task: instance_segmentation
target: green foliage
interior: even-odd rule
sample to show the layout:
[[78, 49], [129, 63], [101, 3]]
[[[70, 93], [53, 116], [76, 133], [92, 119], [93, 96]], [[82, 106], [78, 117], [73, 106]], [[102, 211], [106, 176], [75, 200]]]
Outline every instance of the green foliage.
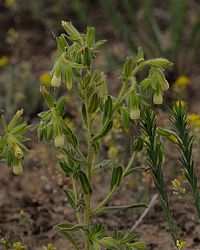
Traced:
[[186, 106], [182, 105], [180, 102], [177, 104], [175, 104], [171, 112], [171, 120], [173, 124], [174, 128], [173, 129], [175, 133], [177, 140], [177, 144], [181, 155], [180, 160], [181, 166], [188, 181], [191, 187], [193, 197], [199, 219], [200, 219], [200, 195], [198, 187], [197, 177], [195, 173], [193, 155], [192, 157], [193, 143], [193, 137], [191, 134], [191, 129], [188, 123], [186, 115]]
[[1, 120], [3, 125], [4, 133], [4, 134], [0, 141], [0, 159], [7, 162], [6, 163], [7, 165], [12, 167], [13, 169], [13, 173], [17, 175], [17, 174], [21, 174], [23, 172], [22, 161], [24, 154], [28, 150], [24, 145], [24, 141], [25, 143], [29, 139], [23, 135], [27, 133], [27, 132], [29, 128], [27, 125], [27, 123], [22, 121], [22, 118], [23, 110], [19, 110], [12, 119], [9, 124], [6, 124], [6, 122], [3, 115], [1, 115]]
[[141, 128], [143, 132], [147, 137], [145, 141], [147, 152], [147, 157], [150, 167], [155, 185], [160, 195], [162, 205], [170, 230], [171, 233], [175, 243], [175, 245], [177, 240], [180, 237], [177, 231], [176, 225], [173, 218], [171, 213], [170, 212], [168, 198], [167, 193], [165, 189], [163, 174], [162, 166], [164, 162], [164, 147], [156, 130], [156, 119], [155, 114], [152, 110], [148, 109], [146, 109], [142, 120]]
[[[100, 249], [103, 247], [114, 249], [124, 246], [127, 249], [144, 249], [144, 244], [136, 240], [136, 237], [128, 234], [121, 240], [105, 234], [105, 230], [100, 225], [91, 227], [91, 217], [98, 214], [130, 209], [147, 206], [143, 203], [135, 204], [130, 204], [122, 206], [108, 206], [106, 205], [114, 192], [116, 192], [126, 177], [131, 174], [133, 168], [132, 164], [136, 153], [140, 151], [144, 145], [142, 138], [138, 138], [132, 149], [130, 160], [127, 166], [113, 166], [112, 174], [110, 182], [110, 191], [101, 203], [94, 208], [91, 207], [91, 196], [94, 195], [93, 182], [94, 175], [98, 173], [96, 166], [105, 164], [97, 162], [101, 144], [101, 141], [112, 129], [114, 117], [121, 117], [122, 122], [126, 131], [128, 131], [132, 122], [133, 125], [140, 116], [140, 111], [148, 107], [147, 98], [153, 94], [153, 101], [156, 103], [154, 96], [157, 92], [162, 97], [163, 93], [167, 90], [168, 84], [163, 73], [165, 68], [172, 66], [172, 63], [167, 60], [162, 58], [145, 60], [143, 52], [141, 48], [138, 49], [137, 61], [130, 57], [126, 59], [121, 76], [122, 82], [122, 88], [117, 98], [107, 94], [105, 78], [103, 72], [96, 72], [92, 66], [92, 62], [96, 55], [97, 50], [106, 40], [95, 41], [95, 31], [93, 27], [89, 27], [85, 34], [81, 33], [69, 22], [62, 22], [62, 23], [66, 33], [57, 38], [60, 54], [54, 66], [52, 80], [51, 84], [53, 88], [66, 84], [67, 89], [76, 93], [80, 101], [83, 124], [83, 128], [86, 129], [86, 140], [88, 147], [87, 156], [85, 151], [81, 152], [79, 145], [79, 139], [63, 121], [63, 114], [65, 107], [65, 99], [59, 98], [57, 102], [46, 88], [40, 88], [49, 109], [39, 114], [41, 120], [37, 127], [39, 139], [49, 141], [54, 140], [55, 145], [59, 150], [65, 159], [60, 162], [60, 166], [65, 175], [71, 178], [72, 184], [72, 189], [63, 190], [69, 202], [76, 214], [78, 224], [72, 225], [68, 223], [58, 225], [54, 228], [72, 243], [73, 249], [79, 249], [78, 244], [74, 238], [72, 232], [80, 230], [85, 240], [85, 249]], [[142, 68], [147, 66], [150, 68], [148, 79], [148, 84], [139, 84], [136, 79], [136, 75]], [[98, 117], [99, 122], [95, 123], [93, 116]], [[164, 100], [161, 98], [160, 103]]]

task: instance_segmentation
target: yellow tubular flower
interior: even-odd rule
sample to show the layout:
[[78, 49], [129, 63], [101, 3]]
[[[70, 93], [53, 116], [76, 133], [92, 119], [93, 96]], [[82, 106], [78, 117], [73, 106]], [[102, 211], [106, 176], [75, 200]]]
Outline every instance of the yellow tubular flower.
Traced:
[[182, 242], [178, 240], [177, 239], [176, 244], [179, 250], [182, 249], [183, 249], [183, 248], [186, 244], [186, 242]]

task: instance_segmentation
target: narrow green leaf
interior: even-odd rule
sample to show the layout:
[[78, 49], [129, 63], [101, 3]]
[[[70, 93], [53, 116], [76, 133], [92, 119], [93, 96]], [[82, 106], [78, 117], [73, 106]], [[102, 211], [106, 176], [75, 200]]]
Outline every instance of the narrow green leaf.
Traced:
[[91, 195], [92, 193], [92, 189], [88, 179], [86, 175], [83, 171], [79, 171], [79, 179], [81, 183], [82, 188], [85, 195]]

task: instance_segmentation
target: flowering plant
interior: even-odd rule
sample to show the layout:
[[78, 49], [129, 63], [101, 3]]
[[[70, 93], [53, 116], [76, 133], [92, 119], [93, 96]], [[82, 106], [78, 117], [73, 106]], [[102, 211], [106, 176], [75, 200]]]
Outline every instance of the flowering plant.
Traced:
[[[42, 86], [40, 90], [48, 108], [39, 114], [40, 121], [37, 127], [38, 138], [48, 142], [53, 141], [55, 146], [62, 156], [59, 166], [65, 176], [71, 180], [71, 188], [63, 189], [68, 201], [75, 213], [77, 219], [77, 223], [64, 222], [54, 226], [55, 230], [66, 238], [76, 250], [82, 249], [75, 235], [78, 233], [85, 245], [85, 250], [114, 249], [145, 249], [144, 243], [138, 239], [136, 235], [129, 231], [123, 235], [117, 229], [110, 235], [102, 224], [92, 219], [100, 214], [116, 211], [148, 207], [143, 203], [131, 204], [120, 206], [111, 206], [107, 205], [112, 196], [120, 187], [126, 178], [139, 168], [134, 167], [134, 161], [138, 152], [144, 149], [150, 166], [150, 171], [161, 200], [162, 207], [176, 246], [180, 250], [183, 246], [177, 228], [169, 207], [168, 196], [166, 192], [162, 169], [165, 159], [165, 154], [163, 138], [167, 139], [180, 148], [182, 167], [191, 186], [196, 207], [199, 215], [200, 200], [197, 185], [197, 181], [194, 171], [192, 157], [192, 140], [189, 134], [189, 127], [186, 120], [186, 109], [180, 102], [172, 110], [171, 120], [174, 126], [173, 131], [157, 127], [156, 122], [156, 115], [153, 109], [152, 101], [156, 104], [162, 104], [164, 92], [168, 89], [169, 85], [164, 75], [164, 70], [172, 66], [171, 62], [163, 58], [145, 60], [142, 48], [138, 48], [137, 58], [127, 57], [120, 77], [122, 86], [118, 96], [112, 96], [108, 94], [107, 83], [104, 73], [95, 70], [92, 63], [100, 46], [104, 44], [105, 40], [95, 41], [95, 28], [89, 26], [86, 33], [82, 34], [69, 22], [62, 21], [62, 25], [66, 32], [57, 38], [57, 42], [60, 53], [52, 72], [51, 86], [48, 90]], [[28, 128], [27, 124], [21, 121], [22, 112], [18, 111], [8, 126], [2, 117], [5, 134], [1, 140], [1, 159], [6, 159], [8, 165], [13, 167], [13, 171], [16, 175], [22, 172], [21, 161], [26, 148], [23, 144], [27, 139], [24, 135]], [[112, 129], [114, 119], [120, 120], [126, 132], [131, 131], [133, 126], [137, 126], [141, 134], [130, 141], [130, 161], [112, 166], [111, 161], [100, 158], [102, 139], [109, 134]], [[76, 94], [80, 102], [80, 109], [82, 120], [82, 127], [85, 140], [82, 148], [81, 141], [72, 129], [66, 123], [63, 118], [66, 107], [66, 100], [64, 96], [56, 100], [53, 96], [53, 89], [58, 88], [64, 83], [68, 90]], [[94, 176], [102, 174], [102, 169], [107, 167], [111, 173], [108, 195], [96, 206], [91, 199], [95, 194]], [[137, 74], [146, 67], [150, 70], [148, 76], [141, 81], [137, 80]], [[87, 144], [87, 150], [84, 149]]]

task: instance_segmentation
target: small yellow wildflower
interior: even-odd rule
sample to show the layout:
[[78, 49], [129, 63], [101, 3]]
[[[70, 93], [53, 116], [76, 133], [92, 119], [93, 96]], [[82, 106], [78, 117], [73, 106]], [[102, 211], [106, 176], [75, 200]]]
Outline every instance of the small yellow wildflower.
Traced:
[[200, 127], [200, 115], [196, 114], [191, 114], [187, 116], [187, 119], [189, 123], [191, 123], [192, 126], [196, 127]]
[[13, 6], [15, 2], [15, 0], [5, 0], [5, 2], [6, 6], [10, 8], [13, 7]]
[[13, 245], [14, 249], [17, 250], [25, 250], [26, 249], [24, 245], [20, 242], [14, 242]]
[[187, 104], [187, 102], [182, 100], [177, 100], [176, 103], [177, 105], [181, 104], [182, 106], [186, 106]]
[[43, 246], [43, 250], [58, 250], [50, 243], [48, 243], [47, 246]]
[[39, 79], [42, 84], [46, 84], [49, 85], [51, 84], [51, 77], [49, 73], [50, 72], [44, 72], [40, 75]]
[[176, 242], [176, 246], [177, 246], [179, 250], [182, 249], [183, 249], [183, 248], [186, 244], [186, 242], [182, 242], [178, 240]]
[[109, 158], [113, 159], [114, 158], [116, 157], [118, 153], [118, 149], [114, 146], [111, 146], [108, 151]]
[[175, 188], [179, 188], [181, 186], [181, 182], [177, 179], [175, 178], [172, 182], [172, 186]]
[[186, 192], [186, 190], [183, 186], [182, 188], [182, 184], [184, 180], [184, 176], [183, 175], [179, 175], [181, 176], [178, 176], [178, 178], [176, 178], [171, 182], [172, 184], [173, 190], [173, 194], [177, 196], [179, 197], [177, 198], [182, 198], [182, 197]]
[[184, 87], [190, 84], [190, 78], [185, 75], [180, 75], [176, 80], [174, 83], [175, 86], [180, 87]]
[[8, 64], [8, 57], [7, 56], [3, 56], [1, 57], [0, 58], [0, 67], [4, 66]]

